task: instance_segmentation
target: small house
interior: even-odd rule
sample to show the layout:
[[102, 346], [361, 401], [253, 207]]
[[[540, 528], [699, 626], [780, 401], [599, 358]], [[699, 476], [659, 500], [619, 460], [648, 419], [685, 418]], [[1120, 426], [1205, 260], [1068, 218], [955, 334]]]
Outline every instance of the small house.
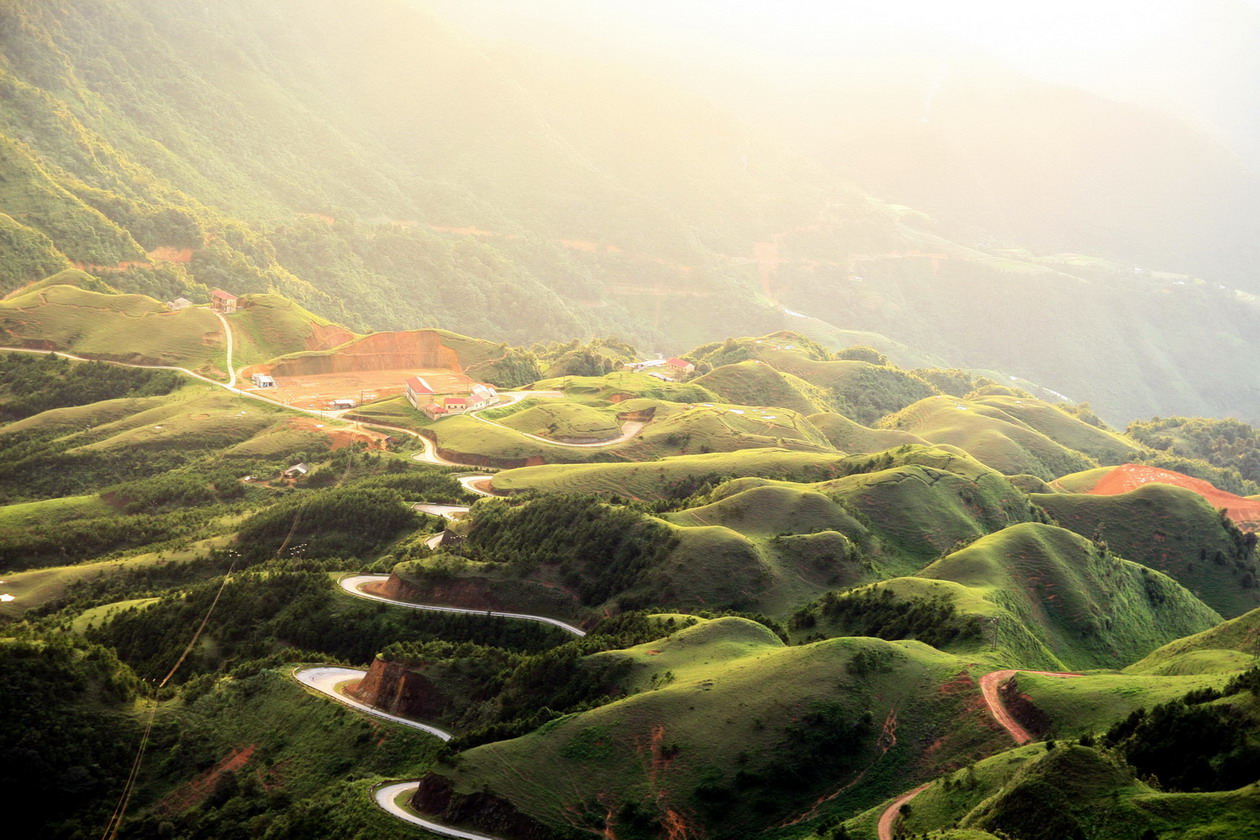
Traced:
[[469, 396], [467, 410], [478, 410], [494, 404], [498, 401], [498, 393], [493, 387], [485, 384], [477, 383], [472, 386]]
[[255, 373], [251, 375], [251, 380], [256, 388], [273, 388], [277, 387], [276, 381], [271, 376], [260, 373]]
[[695, 372], [695, 365], [685, 360], [676, 357], [666, 360], [662, 368], [665, 374], [674, 378], [681, 378]]
[[283, 472], [283, 477], [290, 479], [297, 479], [303, 477], [309, 473], [310, 469], [309, 465], [305, 463], [299, 463], [290, 467]]
[[230, 314], [236, 312], [238, 307], [238, 297], [221, 289], [215, 288], [211, 294], [211, 304], [213, 311], [223, 314]]
[[189, 308], [194, 305], [193, 302], [183, 297], [179, 297], [167, 302], [166, 305], [167, 309], [171, 311], [177, 311]]
[[333, 399], [328, 404], [330, 409], [337, 410], [351, 409], [356, 407], [356, 402], [352, 399]]
[[404, 392], [407, 400], [414, 408], [421, 409], [437, 393], [427, 380], [417, 375], [406, 379]]
[[623, 364], [623, 370], [631, 372], [642, 372], [665, 365], [666, 360], [662, 358], [656, 358], [658, 359], [627, 362]]
[[444, 395], [435, 397], [421, 409], [432, 421], [445, 417], [465, 413], [468, 409], [468, 400], [465, 396]]

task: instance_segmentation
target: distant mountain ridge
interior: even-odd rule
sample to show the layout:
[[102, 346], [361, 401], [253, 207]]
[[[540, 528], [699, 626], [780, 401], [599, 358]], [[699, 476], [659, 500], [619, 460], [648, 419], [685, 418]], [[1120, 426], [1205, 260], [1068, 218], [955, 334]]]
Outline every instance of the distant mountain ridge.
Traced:
[[490, 47], [438, 24], [410, 2], [383, 0], [351, 14], [333, 0], [201, 4], [186, 0], [106, 0], [86, 6], [21, 0], [0, 9], [0, 151], [7, 178], [0, 188], [0, 292], [8, 292], [76, 264], [123, 291], [196, 298], [217, 285], [239, 294], [276, 291], [356, 331], [436, 327], [511, 342], [617, 334], [654, 349], [688, 346], [734, 333], [760, 334], [798, 321], [782, 304], [847, 330], [882, 334], [888, 342], [965, 367], [1003, 370], [1089, 402], [1113, 421], [1157, 414], [1260, 416], [1254, 302], [1185, 276], [1132, 274], [1131, 267], [1094, 258], [985, 250], [942, 236], [958, 225], [869, 197], [826, 164], [805, 157], [700, 97], [629, 70]]

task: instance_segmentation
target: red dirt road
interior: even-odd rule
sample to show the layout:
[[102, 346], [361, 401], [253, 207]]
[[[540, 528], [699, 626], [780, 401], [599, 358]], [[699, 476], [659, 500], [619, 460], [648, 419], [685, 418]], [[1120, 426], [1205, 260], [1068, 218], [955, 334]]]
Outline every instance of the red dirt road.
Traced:
[[992, 672], [981, 677], [979, 682], [984, 700], [995, 720], [1005, 728], [1018, 745], [1022, 745], [1031, 742], [1033, 738], [1010, 714], [1002, 702], [999, 692], [1000, 686], [1017, 673], [1027, 673], [1061, 677], [1077, 677], [1083, 675], [1076, 673], [1036, 671], [1017, 669], [1006, 669]]
[[929, 782], [903, 794], [892, 802], [888, 808], [881, 814], [877, 828], [879, 840], [892, 840], [894, 825], [900, 813], [900, 808], [913, 799], [932, 783]]
[[1129, 492], [1149, 483], [1159, 483], [1177, 486], [1190, 490], [1203, 497], [1216, 508], [1224, 508], [1231, 519], [1240, 526], [1254, 530], [1260, 526], [1260, 501], [1236, 495], [1218, 488], [1209, 482], [1169, 470], [1136, 464], [1125, 464], [1114, 469], [1104, 475], [1088, 493], [1095, 495], [1115, 495]]

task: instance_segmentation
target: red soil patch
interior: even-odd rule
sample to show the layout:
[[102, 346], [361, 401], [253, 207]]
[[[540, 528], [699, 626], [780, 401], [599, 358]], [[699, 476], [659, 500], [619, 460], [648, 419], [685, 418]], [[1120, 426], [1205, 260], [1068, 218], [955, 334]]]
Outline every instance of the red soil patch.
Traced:
[[1088, 493], [1095, 495], [1116, 495], [1132, 491], [1146, 484], [1153, 483], [1169, 484], [1191, 490], [1204, 498], [1216, 508], [1226, 510], [1228, 516], [1241, 528], [1248, 530], [1257, 530], [1260, 526], [1260, 501], [1249, 499], [1220, 489], [1205, 480], [1195, 478], [1173, 471], [1135, 464], [1125, 464], [1106, 473]]
[[320, 423], [317, 418], [309, 417], [295, 417], [288, 420], [290, 426], [296, 429], [326, 436], [330, 441], [331, 447], [334, 451], [358, 443], [365, 443], [370, 448], [383, 448], [387, 435], [364, 429], [329, 428]]
[[176, 248], [169, 246], [160, 246], [147, 253], [150, 260], [158, 260], [179, 263], [190, 263], [194, 252], [192, 248]]
[[328, 325], [312, 324], [312, 332], [305, 340], [304, 350], [315, 351], [329, 350], [353, 340], [355, 335], [341, 326], [333, 324]]
[[246, 765], [256, 750], [256, 744], [239, 749], [234, 749], [209, 770], [169, 794], [158, 803], [156, 810], [169, 814], [180, 813], [196, 805], [212, 793], [220, 777], [226, 773], [234, 772]]

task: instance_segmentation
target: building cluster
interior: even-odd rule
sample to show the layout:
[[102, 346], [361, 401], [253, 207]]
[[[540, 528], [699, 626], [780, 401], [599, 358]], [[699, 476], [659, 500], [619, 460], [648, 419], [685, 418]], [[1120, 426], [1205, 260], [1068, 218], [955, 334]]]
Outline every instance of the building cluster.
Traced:
[[643, 373], [665, 381], [676, 381], [681, 380], [695, 371], [695, 365], [681, 358], [674, 357], [668, 359], [660, 358], [652, 360], [629, 362], [623, 365], [624, 370]]
[[499, 399], [497, 391], [490, 385], [479, 383], [461, 374], [443, 374], [441, 384], [419, 375], [408, 378], [405, 383], [404, 393], [409, 403], [432, 420], [460, 414], [494, 405]]

